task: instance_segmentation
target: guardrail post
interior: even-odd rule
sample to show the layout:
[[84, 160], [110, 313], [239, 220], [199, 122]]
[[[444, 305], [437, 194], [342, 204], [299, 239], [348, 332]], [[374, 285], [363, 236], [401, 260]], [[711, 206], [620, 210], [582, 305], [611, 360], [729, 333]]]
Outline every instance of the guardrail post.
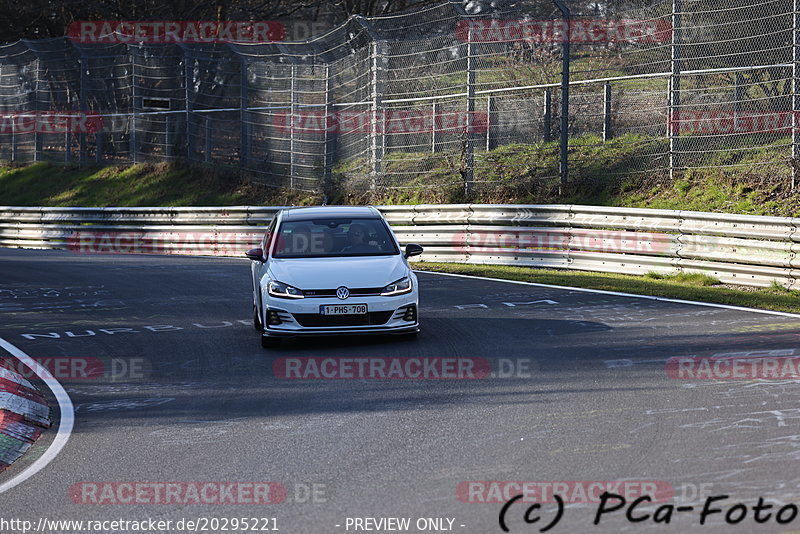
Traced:
[[671, 45], [671, 74], [669, 80], [668, 126], [669, 146], [669, 176], [671, 180], [675, 178], [675, 170], [679, 163], [678, 159], [680, 127], [680, 92], [681, 52], [680, 47], [682, 34], [681, 29], [681, 0], [672, 0], [672, 23], [673, 27]]
[[604, 85], [604, 93], [603, 114], [604, 118], [603, 127], [603, 141], [609, 141], [612, 137], [612, 97], [611, 84], [607, 81]]
[[543, 135], [543, 142], [547, 143], [551, 141], [552, 121], [552, 94], [550, 88], [545, 88], [543, 96], [543, 117], [542, 121]]
[[488, 95], [487, 100], [487, 113], [486, 136], [486, 150], [489, 151], [497, 147], [497, 140], [495, 135], [497, 130], [498, 114], [496, 99], [493, 95]]

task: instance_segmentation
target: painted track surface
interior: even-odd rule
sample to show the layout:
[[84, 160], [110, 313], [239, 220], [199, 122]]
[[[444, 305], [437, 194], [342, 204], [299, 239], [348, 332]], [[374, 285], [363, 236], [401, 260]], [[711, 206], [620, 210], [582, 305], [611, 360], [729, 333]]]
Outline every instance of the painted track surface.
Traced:
[[[62, 380], [77, 409], [74, 431], [66, 447], [44, 471], [0, 497], [4, 518], [80, 520], [219, 517], [277, 517], [282, 531], [308, 533], [343, 532], [346, 517], [450, 517], [457, 533], [501, 532], [496, 519], [501, 505], [461, 502], [455, 489], [464, 481], [611, 481], [627, 479], [667, 482], [679, 495], [705, 483], [706, 492], [754, 505], [760, 495], [784, 504], [799, 499], [800, 390], [796, 381], [680, 381], [666, 377], [666, 357], [799, 348], [800, 319], [704, 307], [420, 273], [423, 332], [416, 342], [377, 338], [300, 342], [272, 352], [262, 350], [250, 322], [248, 264], [243, 260], [139, 256], [87, 256], [58, 251], [4, 250], [0, 252], [0, 336], [34, 357], [117, 359], [117, 363], [143, 362], [146, 379]], [[272, 372], [275, 357], [441, 356], [533, 362], [519, 377], [473, 380], [279, 380]], [[278, 481], [288, 489], [287, 501], [274, 505], [102, 505], [73, 503], [69, 487], [82, 481]], [[552, 532], [778, 532], [796, 529], [800, 519], [784, 527], [745, 520], [739, 528], [725, 525], [719, 515], [700, 528], [697, 513], [676, 514], [670, 525], [630, 524], [618, 514], [593, 527], [594, 504], [572, 504]], [[324, 502], [300, 502], [294, 491], [312, 484], [324, 485]], [[522, 506], [509, 516], [512, 532], [537, 532], [540, 525], [522, 525]], [[552, 507], [547, 505], [543, 522], [552, 518]], [[46, 436], [35, 446], [40, 452], [47, 444]]]

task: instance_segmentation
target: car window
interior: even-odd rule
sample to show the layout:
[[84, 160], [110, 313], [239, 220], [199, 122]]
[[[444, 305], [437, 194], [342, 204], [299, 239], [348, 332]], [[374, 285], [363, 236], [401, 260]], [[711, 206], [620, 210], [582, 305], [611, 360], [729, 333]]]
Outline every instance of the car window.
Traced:
[[277, 216], [274, 216], [269, 226], [267, 231], [263, 237], [261, 243], [261, 247], [264, 252], [265, 257], [267, 255], [272, 243], [272, 238], [274, 235], [277, 222]]
[[399, 254], [399, 250], [384, 221], [379, 218], [326, 218], [294, 221], [284, 221], [276, 235], [277, 239], [273, 257], [278, 258], [370, 256]]

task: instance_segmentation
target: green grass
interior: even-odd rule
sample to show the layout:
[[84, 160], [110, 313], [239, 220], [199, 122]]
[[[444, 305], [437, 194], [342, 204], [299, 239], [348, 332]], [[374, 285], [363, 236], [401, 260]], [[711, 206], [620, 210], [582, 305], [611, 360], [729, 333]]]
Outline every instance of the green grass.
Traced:
[[[481, 203], [526, 203], [559, 202], [552, 194], [558, 191], [559, 157], [558, 141], [527, 144], [516, 143], [503, 145], [490, 151], [478, 150], [475, 154], [474, 182], [476, 192], [468, 198], [464, 192], [462, 163], [457, 154], [421, 152], [388, 152], [383, 162], [383, 168], [393, 189], [386, 189], [356, 198], [362, 202], [393, 204], [474, 202]], [[614, 184], [609, 175], [628, 170], [656, 151], [664, 150], [664, 141], [628, 134], [605, 142], [597, 135], [586, 135], [570, 140], [570, 179], [577, 184]], [[366, 192], [368, 188], [363, 187], [369, 167], [364, 159], [352, 159], [339, 162], [333, 170], [335, 189], [350, 194], [360, 190]], [[578, 192], [585, 197], [597, 197], [601, 190], [593, 185]], [[603, 199], [593, 198], [592, 204], [605, 203]], [[334, 201], [341, 202], [344, 195], [334, 196]]]
[[[669, 282], [675, 282], [680, 284], [705, 287], [717, 285], [721, 285], [721, 281], [709, 275], [701, 273], [682, 273], [666, 274], [653, 272], [652, 271], [643, 275], [647, 278], [655, 280], [661, 280]], [[783, 289], [777, 282], [773, 281], [773, 287], [779, 287]]]
[[653, 273], [643, 276], [531, 268], [527, 267], [419, 262], [414, 262], [413, 267], [419, 270], [469, 275], [563, 286], [568, 286], [714, 303], [796, 313], [800, 313], [800, 291], [787, 289], [776, 285], [772, 287], [760, 289], [737, 289], [721, 285], [718, 280], [703, 274], [690, 274], [662, 275]]
[[[699, 150], [692, 160], [684, 159], [682, 164], [701, 167], [678, 172], [671, 179], [665, 169], [668, 149], [666, 139], [627, 134], [604, 141], [598, 135], [585, 135], [571, 139], [569, 145], [570, 183], [559, 185], [558, 143], [506, 144], [490, 151], [480, 150], [475, 152], [474, 189], [469, 195], [465, 192], [462, 163], [458, 154], [389, 152], [384, 160], [385, 184], [392, 186], [374, 191], [365, 186], [370, 167], [364, 158], [341, 161], [333, 170], [335, 184], [333, 202], [340, 203], [406, 204], [423, 203], [561, 203], [782, 216], [797, 216], [800, 212], [800, 191], [791, 191], [790, 169], [785, 146], [789, 138], [776, 136], [768, 143], [753, 151], [748, 148], [764, 142], [763, 138], [743, 138], [727, 151]], [[688, 149], [701, 149], [694, 139], [682, 139]]]
[[[460, 153], [388, 152], [382, 164], [386, 174], [376, 190], [371, 187], [370, 167], [366, 158], [351, 158], [335, 164], [328, 204], [500, 203], [545, 204], [552, 203], [649, 208], [794, 217], [800, 215], [800, 188], [792, 192], [788, 175], [788, 162], [778, 160], [787, 138], [778, 137], [758, 150], [739, 150], [695, 156], [710, 168], [687, 170], [670, 179], [665, 171], [645, 171], [649, 168], [665, 164], [663, 154], [668, 148], [664, 139], [627, 134], [605, 142], [594, 134], [570, 139], [570, 182], [563, 185], [558, 180], [558, 143], [506, 144], [489, 151], [480, 150], [475, 153], [474, 189], [466, 193]], [[82, 168], [60, 164], [40, 163], [24, 167], [0, 166], [0, 204], [28, 206], [159, 206], [256, 205], [305, 205], [322, 203], [322, 194], [298, 193], [241, 181], [236, 170], [225, 171], [206, 166], [193, 166], [177, 163]], [[772, 159], [779, 162], [768, 166], [758, 164]]]
[[272, 189], [240, 181], [237, 176], [218, 169], [174, 163], [144, 164], [125, 166], [85, 167], [58, 165], [43, 162], [23, 167], [0, 166], [0, 205], [77, 207], [110, 206], [130, 207], [139, 206], [204, 206], [297, 204], [314, 203], [318, 200], [307, 195]]

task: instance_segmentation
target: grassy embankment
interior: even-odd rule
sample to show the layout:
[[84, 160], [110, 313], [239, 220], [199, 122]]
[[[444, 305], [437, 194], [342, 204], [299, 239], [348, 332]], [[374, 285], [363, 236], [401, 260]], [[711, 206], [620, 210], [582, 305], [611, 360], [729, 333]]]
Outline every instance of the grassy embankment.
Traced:
[[[413, 175], [405, 185], [413, 186], [453, 178], [453, 185], [428, 189], [385, 190], [370, 195], [352, 186], [348, 174], [359, 162], [346, 162], [336, 167], [332, 203], [497, 202], [522, 203], [567, 203], [707, 211], [764, 215], [796, 216], [800, 211], [800, 194], [790, 190], [785, 176], [775, 177], [753, 172], [727, 171], [721, 168], [687, 172], [674, 181], [642, 175], [622, 175], [615, 172], [635, 167], [637, 158], [647, 157], [647, 151], [659, 150], [653, 141], [627, 136], [603, 144], [595, 137], [580, 138], [571, 144], [573, 183], [561, 189], [542, 176], [553, 174], [557, 152], [555, 145], [506, 145], [479, 155], [476, 182], [491, 181], [492, 187], [479, 187], [472, 198], [464, 198], [456, 163], [442, 156], [426, 154], [397, 156], [387, 163], [387, 170], [397, 172], [420, 167], [420, 159], [426, 158], [426, 172]], [[313, 205], [322, 201], [318, 194], [293, 192], [240, 181], [236, 174], [201, 166], [188, 166], [177, 163], [82, 168], [40, 163], [23, 167], [0, 165], [0, 204], [22, 206], [209, 206], [232, 205]], [[512, 267], [424, 263], [417, 266], [430, 270], [669, 297], [800, 313], [800, 292], [777, 287], [755, 290], [730, 287], [704, 275], [665, 276], [652, 274], [644, 277]], [[750, 152], [736, 160], [740, 163], [763, 161], [764, 155]], [[719, 156], [721, 165], [733, 156]]]

